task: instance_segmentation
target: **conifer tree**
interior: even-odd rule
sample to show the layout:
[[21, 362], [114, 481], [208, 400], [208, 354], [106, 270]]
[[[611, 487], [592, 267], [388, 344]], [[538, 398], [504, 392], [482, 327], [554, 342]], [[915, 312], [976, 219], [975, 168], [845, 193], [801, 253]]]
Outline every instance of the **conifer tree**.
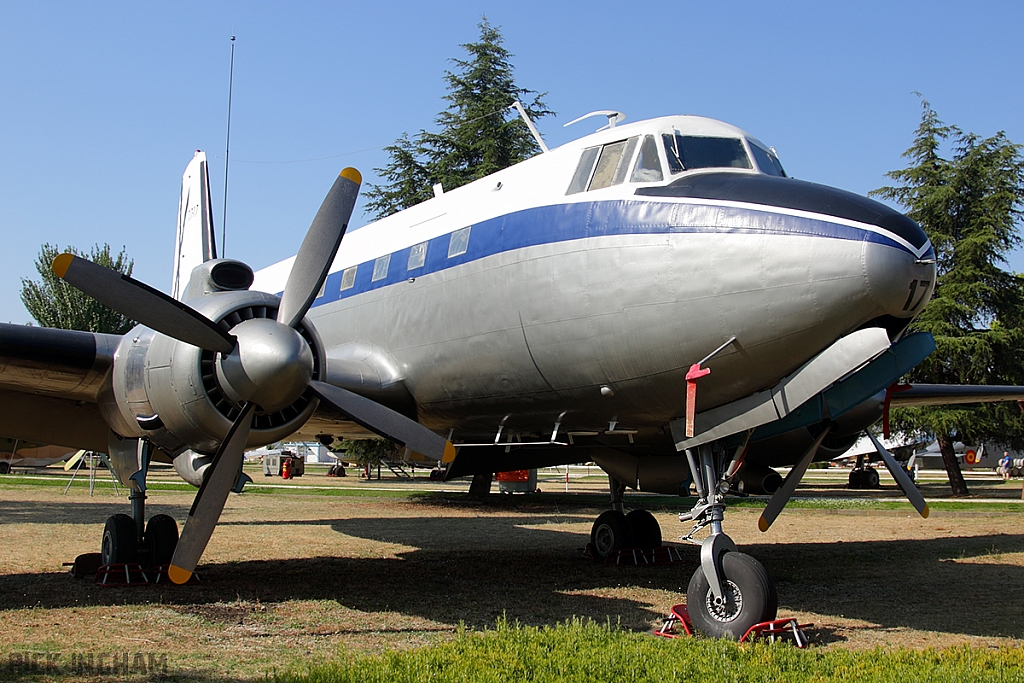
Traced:
[[[41, 278], [37, 281], [22, 278], [21, 298], [26, 309], [41, 326], [113, 334], [124, 334], [137, 324], [125, 316], [108, 308], [69, 284], [54, 274], [51, 265], [54, 258], [61, 253], [56, 247], [47, 243], [41, 247], [35, 266]], [[123, 249], [116, 257], [111, 254], [110, 245], [93, 245], [89, 255], [83, 254], [73, 247], [68, 247], [63, 251], [85, 257], [98, 264], [127, 275], [132, 274], [133, 262]]]
[[391, 161], [383, 168], [375, 169], [386, 182], [381, 185], [371, 185], [365, 194], [369, 199], [367, 210], [381, 218], [433, 197], [433, 185], [440, 183], [445, 190], [450, 190], [529, 158], [541, 150], [525, 124], [510, 107], [516, 100], [520, 101], [530, 117], [535, 120], [550, 114], [538, 93], [518, 87], [515, 83], [509, 52], [504, 47], [501, 32], [484, 19], [479, 25], [480, 41], [461, 45], [468, 52], [467, 60], [453, 59], [455, 70], [445, 72], [448, 108], [436, 116], [437, 133], [423, 130], [412, 140], [405, 133], [392, 145], [386, 148]]
[[[872, 193], [899, 203], [929, 236], [937, 253], [937, 280], [934, 296], [910, 329], [932, 333], [937, 350], [906, 376], [911, 383], [992, 384], [1024, 384], [1024, 279], [1001, 268], [1008, 253], [1021, 242], [1018, 229], [1024, 206], [1024, 162], [1020, 146], [1009, 141], [1003, 132], [983, 139], [942, 123], [927, 101], [923, 101], [923, 115], [912, 146], [902, 155], [911, 161], [909, 167], [886, 174], [896, 183]], [[908, 408], [892, 412], [895, 429], [908, 434], [935, 434], [954, 495], [965, 495], [969, 492], [953, 450], [953, 442], [978, 443], [987, 440], [1014, 446], [1024, 445], [1024, 420], [1014, 403]], [[951, 159], [942, 157], [942, 147], [951, 145]]]

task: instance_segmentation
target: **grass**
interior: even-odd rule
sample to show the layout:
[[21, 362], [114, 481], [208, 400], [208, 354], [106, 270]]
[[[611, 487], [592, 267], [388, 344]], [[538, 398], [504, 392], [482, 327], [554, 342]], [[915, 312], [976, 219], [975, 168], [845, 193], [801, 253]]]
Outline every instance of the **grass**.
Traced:
[[806, 681], [854, 681], [861, 683], [900, 681], [931, 682], [978, 681], [1007, 682], [1024, 680], [1024, 656], [1018, 648], [983, 650], [961, 647], [937, 650], [875, 649], [854, 652], [840, 649], [800, 651], [788, 644], [762, 642], [749, 645], [706, 639], [666, 640], [576, 618], [556, 627], [526, 627], [500, 620], [496, 629], [476, 634], [461, 629], [452, 641], [420, 649], [388, 652], [370, 656], [348, 656], [304, 670], [275, 675], [271, 679], [280, 683], [361, 683], [533, 681], [540, 683], [549, 681], [591, 683], [595, 681], [629, 681], [633, 683], [675, 681], [763, 681], [795, 683]]

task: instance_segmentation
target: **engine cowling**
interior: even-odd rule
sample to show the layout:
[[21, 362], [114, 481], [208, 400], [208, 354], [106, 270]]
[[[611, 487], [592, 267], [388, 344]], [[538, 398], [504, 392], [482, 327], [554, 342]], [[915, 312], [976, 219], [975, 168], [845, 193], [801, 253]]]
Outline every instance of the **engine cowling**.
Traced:
[[[115, 352], [112, 374], [112, 394], [101, 401], [101, 410], [114, 431], [122, 436], [146, 438], [173, 457], [190, 450], [199, 457], [215, 453], [241, 408], [220, 371], [220, 354], [184, 343], [140, 326], [125, 335]], [[275, 319], [280, 299], [272, 294], [243, 290], [208, 293], [188, 302], [190, 306], [228, 330], [245, 321], [261, 318]], [[318, 400], [307, 390], [288, 404], [269, 411], [258, 409], [246, 445], [251, 448], [279, 441], [300, 428], [317, 408]], [[306, 318], [295, 328], [312, 353], [312, 379], [319, 380], [325, 375], [326, 359], [322, 342], [310, 321]], [[187, 480], [201, 478], [202, 463], [191, 462], [181, 475]]]

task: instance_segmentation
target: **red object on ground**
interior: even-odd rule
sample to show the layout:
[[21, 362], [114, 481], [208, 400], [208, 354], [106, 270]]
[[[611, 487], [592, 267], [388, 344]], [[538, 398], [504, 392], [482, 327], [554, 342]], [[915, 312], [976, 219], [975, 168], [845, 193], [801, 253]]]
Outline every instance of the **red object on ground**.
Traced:
[[[797, 647], [802, 649], [808, 647], [808, 640], [802, 630], [813, 624], [799, 624], [796, 618], [786, 618], [763, 622], [754, 625], [740, 638], [739, 643], [750, 642], [758, 636], [767, 637], [773, 642], [778, 638], [784, 635], [791, 635]], [[664, 623], [653, 635], [669, 638], [678, 638], [683, 635], [690, 636], [695, 633], [685, 604], [672, 606], [669, 614]], [[683, 630], [682, 634], [675, 632], [676, 626], [682, 626]]]
[[525, 469], [523, 470], [518, 470], [496, 473], [495, 478], [498, 482], [529, 482], [530, 469]]
[[281, 463], [281, 475], [283, 479], [291, 479], [291, 472], [292, 464], [290, 456], [289, 458], [282, 458]]

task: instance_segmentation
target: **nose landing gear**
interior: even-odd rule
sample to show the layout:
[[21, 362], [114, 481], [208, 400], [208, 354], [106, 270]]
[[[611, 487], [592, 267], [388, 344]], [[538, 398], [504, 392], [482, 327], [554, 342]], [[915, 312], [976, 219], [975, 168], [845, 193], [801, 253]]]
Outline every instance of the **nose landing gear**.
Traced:
[[[764, 567], [755, 559], [738, 551], [732, 540], [722, 530], [725, 506], [724, 496], [730, 484], [718, 474], [724, 469], [724, 451], [716, 452], [712, 444], [699, 446], [699, 458], [689, 449], [686, 454], [699, 499], [690, 512], [680, 513], [680, 522], [693, 521], [693, 528], [683, 539], [701, 546], [701, 566], [695, 571], [687, 589], [687, 607], [693, 624], [706, 635], [739, 640], [752, 625], [775, 619], [778, 603], [775, 587]], [[702, 541], [695, 540], [693, 535], [706, 528], [710, 528], [710, 534]]]

